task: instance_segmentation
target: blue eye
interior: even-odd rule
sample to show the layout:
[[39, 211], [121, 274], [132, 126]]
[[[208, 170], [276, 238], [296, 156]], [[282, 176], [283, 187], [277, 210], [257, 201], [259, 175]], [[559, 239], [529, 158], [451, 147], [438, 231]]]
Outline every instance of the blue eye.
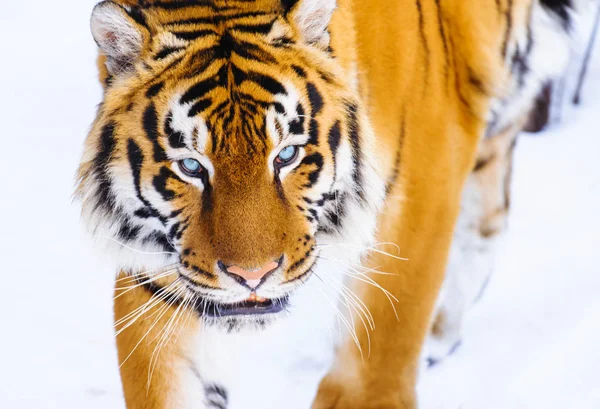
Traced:
[[192, 158], [188, 158], [183, 160], [179, 161], [179, 166], [182, 171], [187, 175], [193, 177], [198, 177], [201, 175], [203, 168], [200, 163], [200, 162]]
[[299, 151], [298, 146], [288, 146], [281, 151], [274, 161], [277, 166], [285, 166], [289, 164], [295, 160], [298, 155]]

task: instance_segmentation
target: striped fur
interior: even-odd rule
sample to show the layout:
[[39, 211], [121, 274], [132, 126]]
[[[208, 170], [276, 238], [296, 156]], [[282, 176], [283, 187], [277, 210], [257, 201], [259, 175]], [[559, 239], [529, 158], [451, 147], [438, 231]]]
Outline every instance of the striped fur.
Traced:
[[[245, 302], [250, 295], [272, 300], [273, 305], [292, 305], [298, 292], [332, 285], [343, 302], [338, 307], [353, 336], [343, 336], [330, 372], [322, 382], [314, 408], [415, 408], [416, 369], [445, 269], [464, 184], [475, 162], [477, 147], [487, 128], [504, 129], [502, 111], [524, 95], [519, 85], [526, 77], [522, 55], [527, 59], [530, 46], [520, 43], [529, 26], [528, 13], [537, 0], [490, 0], [475, 7], [462, 0], [370, 1], [368, 5], [350, 0], [116, 0], [99, 3], [92, 18], [92, 32], [100, 49], [99, 70], [106, 93], [87, 141], [79, 173], [78, 193], [82, 200], [84, 218], [96, 238], [106, 244], [121, 270], [116, 291], [115, 316], [122, 377], [128, 409], [225, 407], [244, 400], [240, 392], [240, 373], [256, 373], [256, 366], [246, 369], [237, 358], [233, 365], [215, 365], [236, 356], [253, 357], [244, 337], [231, 332], [257, 328], [268, 330], [278, 314], [221, 316], [225, 308]], [[250, 271], [277, 260], [279, 266], [263, 280], [255, 295], [222, 266], [235, 265]], [[243, 376], [241, 386], [265, 399], [260, 405], [267, 408], [283, 388], [260, 383], [261, 377]], [[323, 328], [333, 314], [322, 309], [297, 325], [303, 336], [321, 336], [305, 328]], [[402, 258], [385, 251], [367, 252], [374, 241], [399, 244]], [[288, 166], [278, 166], [278, 154], [288, 146], [298, 147]], [[304, 297], [299, 309], [310, 310], [318, 300]], [[192, 174], [181, 163], [193, 159], [200, 169]], [[364, 268], [382, 272], [375, 284]], [[269, 344], [269, 353], [278, 347], [288, 352], [289, 345]], [[360, 365], [366, 351], [370, 352], [368, 366]], [[287, 369], [274, 379], [285, 384]], [[342, 274], [356, 280], [341, 281]]]

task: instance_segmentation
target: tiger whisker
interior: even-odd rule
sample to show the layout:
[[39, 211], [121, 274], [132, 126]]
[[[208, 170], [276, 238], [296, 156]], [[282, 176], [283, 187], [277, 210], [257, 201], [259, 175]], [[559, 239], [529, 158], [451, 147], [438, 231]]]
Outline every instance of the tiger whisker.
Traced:
[[151, 342], [154, 342], [160, 334], [160, 339], [155, 347], [150, 360], [149, 367], [147, 385], [149, 391], [151, 383], [153, 373], [158, 361], [161, 351], [171, 338], [174, 330], [179, 322], [180, 316], [180, 311], [183, 315], [188, 301], [190, 297], [187, 292], [184, 292], [184, 301], [180, 303], [165, 325], [158, 334]]
[[370, 310], [362, 300], [352, 291], [348, 287], [341, 283], [340, 282], [341, 287], [341, 291], [346, 292], [348, 296], [355, 300], [358, 306], [365, 315], [369, 321], [369, 323], [371, 330], [375, 330], [375, 323], [374, 318]]
[[161, 289], [156, 293], [146, 302], [125, 316], [115, 322], [115, 327], [119, 326], [125, 322], [125, 321], [129, 320], [125, 326], [117, 331], [115, 335], [116, 336], [120, 335], [123, 331], [129, 327], [134, 323], [150, 309], [154, 308], [154, 306], [165, 300], [169, 295], [169, 291], [179, 280], [179, 278], [169, 285]]
[[123, 287], [117, 287], [114, 289], [121, 292], [113, 298], [115, 300], [127, 293], [135, 289], [163, 278], [170, 276], [178, 271], [178, 267], [173, 269], [172, 269], [154, 276], [150, 277], [140, 283], [138, 280], [137, 284], [129, 286]]
[[[352, 327], [348, 321], [343, 315], [336, 305], [322, 288], [318, 287], [319, 291], [323, 294], [327, 302], [331, 305], [339, 321], [340, 319], [348, 331], [350, 336], [351, 336], [359, 351], [364, 363], [364, 357], [361, 345], [355, 330], [353, 326]], [[314, 272], [316, 277], [323, 281], [321, 277]]]
[[[332, 284], [328, 286], [338, 293], [344, 300], [340, 300], [343, 304], [348, 309], [352, 322], [353, 329], [355, 325], [352, 312], [356, 313], [363, 325], [367, 338], [368, 348], [368, 352], [367, 356], [370, 357], [371, 349], [371, 343], [369, 327], [372, 331], [374, 326], [366, 312], [357, 304], [355, 300], [350, 297], [345, 293], [339, 289], [335, 288]], [[328, 285], [324, 280], [319, 277], [321, 281]], [[365, 319], [370, 323], [368, 328]], [[340, 282], [339, 284], [343, 286]]]
[[397, 311], [393, 301], [399, 302], [396, 296], [387, 290], [374, 280], [341, 260], [322, 258], [338, 263], [352, 271], [347, 271], [346, 269], [342, 269], [341, 272], [346, 275], [357, 280], [373, 286], [381, 290], [388, 299], [396, 317], [398, 319]]
[[154, 274], [158, 270], [166, 271], [167, 270], [172, 268], [176, 266], [180, 266], [179, 262], [175, 263], [171, 263], [173, 264], [166, 265], [159, 269], [155, 269], [144, 271], [145, 272], [130, 273], [126, 272], [124, 276], [115, 280], [116, 283], [126, 280], [130, 280], [131, 278], [135, 278], [139, 276], [146, 276]]
[[178, 255], [178, 253], [176, 252], [148, 252], [133, 248], [124, 243], [121, 242], [111, 237], [106, 236], [102, 236], [102, 238], [104, 238], [114, 242], [129, 250], [130, 250], [136, 253], [148, 255]]
[[[148, 335], [160, 320], [166, 314], [170, 306], [166, 301], [159, 309], [161, 312], [159, 316], [153, 322], [147, 332], [143, 335], [135, 346], [122, 363], [120, 364], [119, 369], [123, 366], [133, 354], [138, 347]], [[170, 294], [173, 296], [177, 295], [177, 291], [175, 294]], [[182, 291], [181, 287], [179, 291]]]
[[324, 248], [333, 247], [346, 247], [353, 248], [360, 252], [366, 252], [370, 251], [393, 258], [394, 259], [402, 261], [408, 261], [409, 259], [398, 256], [384, 251], [377, 248], [379, 246], [388, 245], [392, 245], [396, 247], [400, 254], [400, 248], [395, 243], [387, 242], [383, 242], [381, 243], [377, 243], [371, 246], [366, 247], [362, 247], [351, 244], [341, 243], [331, 243], [320, 245], [315, 246]]

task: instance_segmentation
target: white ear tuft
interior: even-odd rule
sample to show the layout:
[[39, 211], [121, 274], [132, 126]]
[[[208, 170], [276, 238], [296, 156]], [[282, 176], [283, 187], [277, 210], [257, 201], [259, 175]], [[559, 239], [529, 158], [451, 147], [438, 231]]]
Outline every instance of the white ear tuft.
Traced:
[[130, 70], [136, 60], [140, 55], [144, 42], [144, 37], [136, 22], [132, 19], [124, 8], [110, 1], [103, 1], [96, 6], [93, 11], [91, 21], [91, 30], [94, 39], [103, 53], [107, 58], [106, 66], [110, 74], [115, 75]]
[[325, 48], [329, 45], [329, 38], [328, 27], [333, 13], [336, 7], [336, 0], [299, 0], [295, 6], [292, 12], [293, 17], [297, 26], [301, 31], [306, 42], [318, 45]]

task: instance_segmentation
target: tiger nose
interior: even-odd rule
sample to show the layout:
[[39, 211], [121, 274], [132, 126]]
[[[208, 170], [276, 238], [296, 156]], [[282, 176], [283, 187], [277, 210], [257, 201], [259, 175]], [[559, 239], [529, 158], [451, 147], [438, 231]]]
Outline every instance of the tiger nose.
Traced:
[[219, 267], [229, 275], [234, 277], [238, 281], [243, 284], [244, 284], [253, 289], [257, 288], [263, 281], [265, 277], [279, 267], [280, 263], [273, 261], [266, 264], [259, 268], [248, 270], [234, 265], [230, 266], [227, 266], [223, 263], [219, 261]]

